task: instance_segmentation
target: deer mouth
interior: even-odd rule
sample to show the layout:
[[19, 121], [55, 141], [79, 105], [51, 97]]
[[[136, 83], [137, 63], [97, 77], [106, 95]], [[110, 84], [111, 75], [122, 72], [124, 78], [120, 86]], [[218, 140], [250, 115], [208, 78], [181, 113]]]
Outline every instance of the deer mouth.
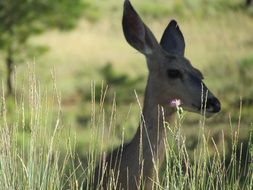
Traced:
[[208, 117], [212, 115], [213, 113], [212, 108], [208, 108], [207, 110], [206, 106], [202, 105], [204, 106], [198, 106], [194, 104], [192, 104], [192, 109], [193, 107], [194, 112], [198, 113], [202, 115], [208, 116]]
[[215, 97], [210, 97], [212, 98], [208, 98], [205, 104], [202, 104], [199, 108], [199, 110], [200, 112], [205, 114], [206, 112], [209, 116], [210, 115], [217, 113], [221, 110], [221, 105], [219, 100]]
[[198, 106], [197, 106], [193, 104], [192, 103], [192, 107], [196, 110], [194, 111], [197, 112], [201, 114], [201, 115], [205, 115], [206, 117], [210, 117], [216, 113], [218, 113], [219, 112], [221, 108], [220, 107], [220, 103], [218, 102], [214, 104], [211, 104], [207, 103], [206, 105]]

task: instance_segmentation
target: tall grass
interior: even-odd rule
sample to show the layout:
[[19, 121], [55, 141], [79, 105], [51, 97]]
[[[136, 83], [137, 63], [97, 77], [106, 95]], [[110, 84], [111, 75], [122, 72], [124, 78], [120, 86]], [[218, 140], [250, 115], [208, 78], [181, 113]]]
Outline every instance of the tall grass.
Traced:
[[[198, 147], [193, 150], [190, 150], [187, 137], [183, 135], [182, 130], [184, 130], [184, 121], [187, 116], [180, 108], [177, 113], [175, 123], [164, 123], [163, 127], [167, 127], [166, 150], [166, 160], [160, 172], [156, 169], [157, 176], [154, 180], [154, 184], [153, 189], [251, 189], [253, 182], [253, 160], [251, 148], [252, 146], [252, 139], [250, 134], [248, 141], [243, 143], [239, 139], [241, 118], [239, 114], [237, 127], [232, 126], [232, 122], [226, 124], [232, 129], [228, 133], [220, 129], [218, 137], [206, 132], [205, 118], [201, 119], [195, 128]], [[93, 108], [92, 122], [94, 141], [98, 142], [95, 147], [91, 147], [88, 166], [90, 169], [86, 182], [88, 181], [86, 189], [94, 188], [94, 174], [96, 163], [100, 163], [100, 172], [103, 174], [108, 166], [105, 164], [116, 164], [120, 163], [120, 150], [118, 156], [117, 163], [105, 163], [106, 148], [104, 143], [113, 138], [116, 126], [117, 114], [114, 100], [112, 104], [111, 115], [109, 119], [104, 116], [106, 111], [103, 106], [106, 93], [102, 89], [100, 101], [98, 108], [95, 107], [95, 91], [92, 93], [94, 98], [92, 102]], [[117, 171], [112, 171], [109, 175], [108, 185], [109, 189], [117, 189]], [[124, 142], [125, 131], [123, 129], [118, 142], [118, 146], [122, 146]], [[103, 178], [101, 178], [100, 185], [95, 188], [100, 189], [103, 182]], [[125, 126], [123, 120], [121, 125]], [[241, 106], [239, 111], [241, 114]], [[143, 187], [138, 188], [143, 190]], [[141, 178], [140, 181], [145, 180]]]
[[[29, 71], [27, 75], [29, 84], [23, 86], [23, 92], [17, 92], [15, 98], [11, 99], [6, 99], [2, 89], [0, 127], [0, 189], [85, 189], [89, 190], [94, 184], [94, 174], [95, 168], [101, 157], [103, 158], [109, 150], [108, 143], [114, 146], [121, 145], [125, 142], [125, 126], [128, 116], [126, 116], [124, 121], [121, 121], [123, 129], [119, 136], [117, 124], [118, 114], [116, 100], [112, 101], [110, 109], [104, 105], [107, 91], [107, 87], [102, 88], [100, 92], [96, 92], [93, 84], [91, 88], [91, 114], [90, 121], [88, 126], [90, 130], [89, 136], [90, 142], [86, 157], [80, 157], [76, 151], [76, 140], [71, 134], [71, 129], [62, 121], [61, 97], [55, 85], [47, 88], [53, 88], [53, 95], [48, 95], [46, 89], [41, 89], [40, 85], [35, 75], [33, 66], [29, 66]], [[190, 151], [188, 137], [184, 136], [182, 132], [184, 129], [184, 120], [188, 115], [179, 111], [174, 123], [165, 123], [163, 127], [167, 127], [166, 150], [166, 161], [157, 176], [154, 182], [154, 189], [251, 189], [253, 185], [253, 176], [252, 155], [249, 149], [252, 145], [252, 138], [247, 142], [246, 151], [238, 139], [240, 131], [240, 115], [236, 129], [229, 123], [231, 130], [231, 135], [220, 130], [217, 138], [205, 132], [205, 119], [201, 120], [195, 128], [198, 147]], [[115, 184], [118, 181], [112, 176], [111, 185], [111, 189], [115, 189]], [[100, 93], [100, 101], [96, 102], [96, 93]], [[53, 83], [55, 84], [55, 80], [52, 76]]]
[[[10, 98], [6, 99], [4, 93], [4, 88], [2, 91], [1, 106], [0, 129], [0, 189], [62, 189], [68, 187], [72, 189], [76, 188], [76, 178], [75, 171], [78, 166], [73, 166], [74, 158], [73, 146], [70, 141], [70, 138], [62, 133], [64, 125], [61, 121], [61, 114], [60, 97], [54, 85], [54, 94], [50, 96], [45, 89], [41, 89], [39, 83], [36, 78], [33, 66], [29, 66], [27, 74], [29, 84], [23, 86], [23, 92], [17, 92], [14, 98]], [[62, 145], [65, 150], [63, 155], [63, 151]]]
[[[174, 138], [167, 141], [166, 168], [163, 178], [165, 182], [167, 189], [251, 189], [253, 180], [252, 175], [252, 155], [250, 155], [250, 147], [252, 143], [251, 137], [249, 138], [247, 150], [243, 154], [242, 144], [238, 143], [239, 128], [235, 131], [231, 131], [231, 138], [225, 135], [222, 129], [220, 131], [220, 139], [215, 139], [209, 134], [205, 134], [204, 129], [206, 127], [202, 122], [196, 130], [198, 134], [198, 142], [199, 146], [191, 152], [188, 147], [186, 137], [178, 134], [179, 131], [178, 127], [182, 127], [182, 123], [180, 122], [175, 126], [169, 127], [171, 135], [169, 136]], [[182, 119], [179, 115], [180, 121], [182, 121]], [[180, 139], [182, 141], [178, 143]]]

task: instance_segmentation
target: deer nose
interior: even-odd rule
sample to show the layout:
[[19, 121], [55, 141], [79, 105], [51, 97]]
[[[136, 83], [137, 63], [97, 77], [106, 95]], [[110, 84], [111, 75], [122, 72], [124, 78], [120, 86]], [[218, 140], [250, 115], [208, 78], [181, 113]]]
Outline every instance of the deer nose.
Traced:
[[206, 111], [212, 113], [218, 113], [220, 111], [221, 107], [220, 101], [215, 97], [212, 97], [207, 99], [206, 107]]

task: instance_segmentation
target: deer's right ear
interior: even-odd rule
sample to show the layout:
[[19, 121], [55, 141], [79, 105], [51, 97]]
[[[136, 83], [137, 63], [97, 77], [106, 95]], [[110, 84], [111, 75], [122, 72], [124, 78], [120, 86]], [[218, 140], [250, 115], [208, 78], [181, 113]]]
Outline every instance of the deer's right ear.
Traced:
[[160, 42], [161, 47], [167, 52], [170, 53], [174, 53], [181, 56], [184, 56], [185, 46], [185, 41], [182, 33], [176, 21], [175, 20], [171, 20], [164, 32]]
[[146, 55], [152, 54], [154, 50], [158, 45], [158, 43], [155, 38], [151, 31], [149, 29], [143, 22], [137, 13], [134, 9], [129, 1], [130, 0], [125, 0], [124, 7], [123, 18], [122, 23], [124, 35], [128, 43], [133, 47], [142, 53]]

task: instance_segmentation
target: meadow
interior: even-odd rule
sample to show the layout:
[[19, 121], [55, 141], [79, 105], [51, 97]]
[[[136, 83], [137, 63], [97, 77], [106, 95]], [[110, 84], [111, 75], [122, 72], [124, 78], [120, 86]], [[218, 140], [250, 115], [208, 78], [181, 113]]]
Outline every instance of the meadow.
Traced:
[[[0, 119], [1, 130], [0, 177], [0, 188], [5, 189], [80, 189], [83, 183], [89, 187], [98, 157], [102, 152], [110, 150], [124, 141], [130, 140], [134, 135], [139, 123], [141, 109], [138, 104], [137, 99], [142, 103], [147, 76], [147, 70], [144, 57], [128, 45], [123, 35], [121, 25], [122, 2], [114, 0], [105, 1], [89, 1], [90, 8], [86, 11], [77, 28], [70, 32], [61, 32], [52, 30], [44, 34], [31, 39], [30, 43], [48, 46], [48, 50], [45, 54], [28, 58], [16, 64], [14, 81], [15, 89], [15, 96], [8, 98], [4, 96], [5, 87], [2, 81]], [[176, 120], [169, 128], [167, 159], [161, 174], [161, 180], [157, 186], [161, 189], [251, 189], [253, 185], [252, 150], [253, 106], [253, 50], [253, 10], [244, 8], [240, 1], [234, 0], [225, 1], [217, 0], [206, 4], [201, 1], [173, 1], [169, 2], [162, 0], [141, 2], [143, 1], [131, 1], [159, 40], [170, 19], [176, 19], [185, 37], [186, 45], [186, 56], [192, 64], [203, 72], [207, 86], [214, 92], [221, 101], [222, 111], [213, 117], [206, 119], [198, 115], [185, 112], [177, 115]], [[3, 61], [0, 62], [0, 78], [4, 82], [6, 73]], [[177, 143], [178, 134], [182, 139], [183, 143]]]

